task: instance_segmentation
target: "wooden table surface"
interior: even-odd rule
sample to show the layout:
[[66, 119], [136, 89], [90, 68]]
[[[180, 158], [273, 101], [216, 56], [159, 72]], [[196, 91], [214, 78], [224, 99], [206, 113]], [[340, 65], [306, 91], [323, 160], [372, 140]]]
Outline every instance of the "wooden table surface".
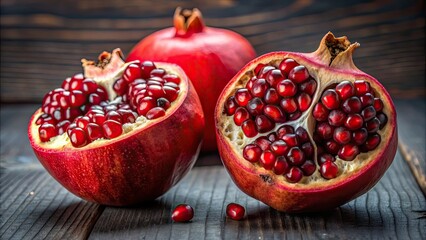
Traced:
[[[281, 1], [263, 0], [177, 1], [159, 0], [155, 1], [133, 0], [122, 1], [110, 0], [79, 1], [75, 0], [2, 0], [0, 22], [1, 59], [0, 72], [1, 93], [0, 144], [0, 239], [237, 239], [426, 239], [426, 146], [425, 35], [425, 5], [423, 0], [364, 1], [331, 1], [285, 0]], [[37, 160], [29, 145], [26, 129], [30, 116], [40, 104], [43, 95], [54, 86], [59, 86], [65, 77], [81, 71], [79, 62], [82, 57], [92, 59], [101, 51], [121, 47], [126, 54], [140, 39], [157, 30], [171, 26], [174, 9], [177, 5], [201, 8], [207, 25], [231, 29], [244, 35], [253, 45], [259, 55], [273, 50], [313, 51], [324, 34], [330, 30], [338, 36], [347, 35], [351, 41], [361, 42], [361, 46], [355, 54], [354, 60], [358, 67], [379, 79], [395, 99], [398, 115], [399, 150], [391, 167], [377, 185], [366, 194], [332, 211], [312, 214], [287, 214], [278, 212], [242, 193], [233, 183], [224, 169], [217, 154], [200, 155], [196, 167], [181, 182], [162, 197], [145, 206], [126, 208], [107, 207], [81, 200], [60, 186], [44, 169]], [[188, 203], [195, 208], [195, 216], [191, 223], [172, 223], [170, 217], [173, 207], [181, 203]], [[233, 221], [225, 217], [224, 209], [229, 202], [236, 202], [245, 206], [248, 213], [244, 221]]]

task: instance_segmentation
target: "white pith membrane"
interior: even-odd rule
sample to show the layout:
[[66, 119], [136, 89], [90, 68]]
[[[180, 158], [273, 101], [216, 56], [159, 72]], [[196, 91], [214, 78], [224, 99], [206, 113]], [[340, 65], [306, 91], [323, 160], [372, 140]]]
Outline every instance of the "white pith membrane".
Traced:
[[[167, 113], [161, 117], [153, 119], [149, 119], [139, 114], [134, 123], [126, 123], [122, 124], [123, 131], [121, 135], [112, 139], [100, 138], [90, 142], [85, 146], [77, 148], [73, 146], [66, 131], [62, 134], [52, 137], [49, 141], [45, 142], [41, 141], [39, 137], [39, 128], [41, 125], [36, 124], [37, 119], [43, 114], [42, 108], [38, 109], [34, 115], [30, 124], [31, 134], [32, 139], [38, 146], [47, 149], [63, 150], [69, 148], [74, 150], [78, 149], [85, 150], [83, 149], [93, 148], [123, 139], [135, 132], [153, 125], [160, 121], [161, 121], [168, 117], [181, 105], [188, 93], [187, 79], [182, 76], [183, 73], [181, 69], [174, 65], [159, 62], [155, 62], [156, 69], [165, 69], [167, 74], [172, 74], [178, 76], [180, 79], [178, 95], [176, 99], [170, 103], [170, 107], [164, 111]], [[112, 53], [113, 56], [120, 56], [120, 61], [115, 63], [120, 65], [106, 67], [105, 71], [112, 71], [104, 73], [102, 78], [91, 77], [98, 85], [104, 87], [108, 94], [109, 104], [117, 103], [122, 101], [122, 97], [117, 95], [117, 94], [112, 87], [114, 85], [115, 81], [121, 78], [125, 69], [134, 62], [129, 62], [125, 63], [121, 59], [122, 54], [120, 49], [115, 49]], [[85, 69], [85, 74], [91, 74], [89, 69]], [[84, 112], [81, 116], [85, 116]], [[86, 61], [85, 58], [82, 62]]]
[[[246, 72], [236, 76], [239, 80], [234, 82], [226, 87], [226, 92], [222, 93], [223, 99], [218, 105], [218, 112], [222, 113], [218, 120], [218, 131], [228, 143], [240, 158], [231, 160], [236, 161], [245, 168], [260, 176], [268, 176], [272, 178], [272, 182], [279, 183], [285, 186], [290, 186], [302, 189], [321, 187], [323, 190], [325, 185], [334, 185], [341, 181], [346, 180], [355, 175], [362, 169], [366, 168], [378, 155], [383, 153], [377, 149], [381, 149], [389, 142], [392, 131], [386, 130], [394, 124], [391, 111], [388, 107], [388, 103], [385, 96], [379, 90], [382, 88], [366, 77], [357, 77], [352, 74], [339, 73], [333, 74], [326, 70], [312, 66], [304, 59], [292, 54], [277, 54], [260, 60], [252, 64]], [[370, 83], [371, 91], [375, 97], [382, 99], [384, 104], [382, 112], [388, 117], [388, 121], [384, 127], [375, 132], [381, 136], [381, 140], [378, 146], [374, 149], [366, 153], [361, 152], [351, 161], [346, 161], [341, 159], [336, 155], [332, 154], [336, 159], [335, 163], [338, 167], [339, 171], [336, 178], [328, 179], [323, 178], [318, 170], [320, 166], [317, 161], [317, 145], [312, 139], [315, 129], [316, 121], [312, 115], [313, 108], [320, 100], [322, 94], [325, 90], [345, 80], [347, 80], [353, 83], [357, 80], [363, 80]], [[237, 126], [234, 122], [233, 115], [227, 116], [224, 106], [226, 101], [230, 96], [234, 96], [235, 92], [240, 88], [246, 88], [246, 83], [255, 75], [254, 68], [259, 64], [271, 65], [277, 68], [282, 60], [287, 58], [292, 59], [306, 67], [311, 77], [317, 81], [317, 88], [312, 98], [312, 102], [308, 109], [297, 119], [283, 123], [277, 123], [272, 130], [265, 133], [259, 133], [255, 136], [251, 138], [247, 137], [243, 132], [241, 126]], [[269, 134], [276, 131], [284, 125], [292, 126], [295, 130], [299, 127], [303, 127], [308, 133], [310, 140], [314, 147], [314, 155], [313, 160], [316, 166], [315, 172], [310, 176], [303, 176], [299, 182], [295, 183], [288, 182], [284, 175], [277, 175], [271, 170], [267, 170], [263, 168], [259, 161], [255, 163], [247, 161], [243, 156], [243, 150], [245, 146], [252, 143], [258, 138]]]

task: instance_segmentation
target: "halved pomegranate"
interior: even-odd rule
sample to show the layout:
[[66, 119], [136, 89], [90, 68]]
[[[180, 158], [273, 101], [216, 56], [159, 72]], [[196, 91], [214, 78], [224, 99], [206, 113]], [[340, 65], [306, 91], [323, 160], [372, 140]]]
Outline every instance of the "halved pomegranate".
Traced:
[[318, 49], [312, 53], [274, 52], [262, 56], [248, 63], [231, 81], [225, 88], [218, 101], [215, 114], [217, 139], [220, 153], [223, 163], [238, 187], [246, 193], [278, 210], [289, 212], [320, 211], [330, 209], [341, 205], [368, 191], [382, 176], [393, 160], [397, 148], [396, 114], [392, 100], [382, 85], [375, 79], [356, 68], [352, 60], [353, 51], [358, 47], [358, 43], [351, 44], [346, 37], [335, 38], [332, 33], [328, 33], [322, 40]]
[[152, 200], [163, 194], [180, 180], [192, 167], [198, 156], [203, 135], [204, 117], [199, 99], [192, 85], [181, 68], [176, 65], [149, 61], [124, 63], [120, 49], [116, 49], [111, 53], [104, 52], [100, 54], [98, 63], [83, 59], [84, 74], [78, 74], [66, 79], [60, 88], [51, 91], [44, 97], [42, 107], [34, 113], [29, 123], [28, 132], [31, 145], [38, 159], [53, 177], [71, 192], [84, 199], [102, 204], [119, 206], [135, 204], [143, 201]]

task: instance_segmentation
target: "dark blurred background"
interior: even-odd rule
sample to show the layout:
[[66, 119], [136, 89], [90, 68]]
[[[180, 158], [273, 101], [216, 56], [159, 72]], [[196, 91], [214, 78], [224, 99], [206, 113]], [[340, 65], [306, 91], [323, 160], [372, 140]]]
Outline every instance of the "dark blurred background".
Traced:
[[1, 0], [1, 103], [41, 103], [42, 97], [48, 90], [59, 86], [66, 77], [81, 71], [80, 58], [94, 59], [102, 51], [119, 47], [126, 53], [141, 39], [155, 31], [172, 25], [172, 18], [175, 8], [179, 6], [190, 8], [197, 7], [202, 11], [207, 25], [231, 29], [245, 36], [253, 44], [259, 55], [270, 51], [285, 50], [308, 52], [315, 50], [322, 36], [328, 31], [332, 31], [336, 36], [347, 35], [351, 41], [361, 42], [361, 47], [356, 52], [354, 59], [358, 67], [379, 79], [389, 90], [394, 98], [425, 97], [425, 8], [423, 0], [367, 1], [314, 1], [304, 0], [296, 1], [226, 0], [210, 1], [196, 0], [192, 1], [96, 0], [85, 1], [69, 0], [58, 1], [48, 0]]

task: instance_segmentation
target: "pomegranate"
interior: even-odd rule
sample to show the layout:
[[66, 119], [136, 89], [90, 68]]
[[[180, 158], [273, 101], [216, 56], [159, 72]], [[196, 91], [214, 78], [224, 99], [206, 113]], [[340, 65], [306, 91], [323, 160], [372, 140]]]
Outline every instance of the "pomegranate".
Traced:
[[171, 217], [174, 222], [188, 222], [192, 219], [194, 215], [194, 211], [192, 207], [189, 205], [185, 204], [181, 204], [177, 206], [176, 207], [173, 211]]
[[312, 53], [276, 52], [266, 54], [248, 63], [230, 82], [223, 91], [217, 103], [215, 115], [217, 140], [220, 154], [225, 167], [238, 187], [251, 196], [280, 211], [291, 212], [321, 211], [339, 206], [368, 191], [382, 176], [392, 162], [396, 152], [397, 137], [396, 113], [392, 100], [384, 88], [376, 79], [356, 68], [352, 59], [353, 52], [360, 44], [352, 43], [345, 37], [336, 38], [332, 33], [327, 33], [322, 40], [318, 49]]
[[227, 205], [226, 212], [227, 216], [232, 219], [238, 221], [244, 218], [245, 212], [245, 208], [242, 206], [236, 203], [231, 203]]
[[217, 151], [215, 135], [214, 114], [214, 110], [218, 97], [225, 86], [238, 71], [242, 67], [256, 56], [254, 49], [247, 40], [237, 33], [224, 29], [209, 27], [205, 26], [201, 12], [196, 8], [192, 10], [182, 9], [178, 7], [175, 12], [173, 21], [174, 27], [161, 30], [150, 35], [143, 39], [133, 48], [125, 61], [142, 60], [140, 61], [148, 60], [174, 63], [182, 67], [192, 82], [200, 98], [206, 119], [206, 126], [202, 149], [202, 151]]
[[104, 52], [100, 55], [98, 63], [83, 59], [84, 74], [78, 74], [66, 79], [60, 88], [51, 91], [44, 97], [42, 107], [35, 112], [30, 121], [28, 129], [29, 140], [37, 157], [50, 174], [67, 189], [81, 198], [101, 204], [119, 206], [135, 204], [157, 198], [178, 182], [192, 167], [198, 155], [201, 144], [204, 125], [204, 118], [200, 101], [192, 85], [181, 68], [172, 64], [148, 61], [142, 62], [137, 61], [124, 63], [120, 50], [116, 49], [111, 53]]

